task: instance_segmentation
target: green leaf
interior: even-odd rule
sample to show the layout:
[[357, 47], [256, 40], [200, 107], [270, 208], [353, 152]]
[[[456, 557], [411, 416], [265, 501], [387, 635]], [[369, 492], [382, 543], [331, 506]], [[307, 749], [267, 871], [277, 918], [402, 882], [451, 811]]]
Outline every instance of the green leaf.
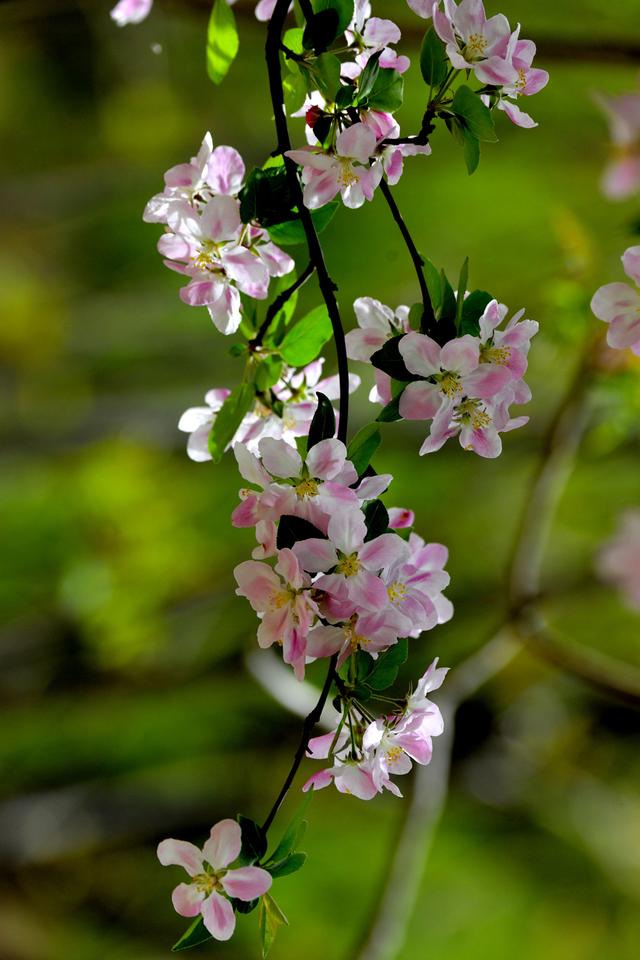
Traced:
[[337, 56], [330, 53], [325, 53], [317, 57], [312, 67], [310, 66], [317, 88], [325, 99], [329, 102], [333, 102], [341, 85], [340, 80], [340, 74], [341, 64]]
[[463, 119], [466, 126], [476, 139], [481, 141], [494, 142], [498, 139], [495, 130], [493, 119], [490, 111], [482, 102], [479, 95], [469, 87], [464, 85], [457, 89], [449, 109], [458, 117]]
[[386, 341], [383, 347], [373, 353], [371, 357], [371, 363], [377, 368], [388, 374], [393, 379], [406, 382], [416, 380], [421, 378], [409, 372], [406, 367], [398, 345], [403, 336], [397, 336]]
[[486, 308], [489, 302], [494, 299], [488, 292], [480, 290], [475, 290], [469, 294], [462, 306], [460, 329], [460, 335], [469, 334], [473, 336], [478, 336], [480, 331], [479, 320]]
[[235, 16], [232, 9], [225, 0], [215, 0], [209, 20], [207, 36], [206, 58], [207, 74], [214, 84], [220, 84], [228, 72], [238, 52], [239, 46], [239, 39], [236, 24]]
[[313, 0], [313, 14], [307, 21], [303, 35], [303, 45], [306, 50], [312, 49], [317, 53], [322, 53], [343, 33], [353, 18], [354, 10], [354, 0]]
[[296, 813], [289, 824], [276, 848], [269, 858], [269, 862], [276, 862], [284, 859], [294, 852], [304, 836], [308, 824], [304, 817], [312, 799], [313, 795], [313, 791], [309, 791], [305, 796]]
[[373, 87], [368, 97], [368, 105], [370, 109], [387, 112], [393, 112], [401, 107], [403, 102], [404, 81], [402, 76], [396, 71], [390, 68], [380, 68]]
[[[296, 218], [269, 227], [268, 231], [272, 241], [281, 246], [290, 246], [305, 243], [306, 237], [302, 223], [297, 215]], [[333, 201], [318, 210], [314, 210], [311, 214], [317, 233], [321, 234], [328, 225], [341, 205], [340, 201]]]
[[307, 854], [303, 852], [296, 852], [266, 868], [273, 878], [283, 877], [294, 873], [301, 869], [307, 858]]
[[375, 423], [370, 423], [357, 432], [348, 445], [347, 454], [347, 459], [351, 461], [360, 477], [368, 467], [373, 456], [381, 443], [382, 438], [379, 429]]
[[434, 312], [437, 315], [441, 307], [443, 294], [441, 274], [431, 261], [427, 258], [423, 258], [424, 262], [424, 273]]
[[392, 685], [397, 677], [399, 666], [406, 661], [408, 654], [408, 641], [403, 638], [377, 659], [374, 669], [366, 679], [366, 684], [375, 690], [382, 690]]
[[177, 952], [194, 947], [213, 939], [211, 935], [204, 925], [201, 917], [198, 917], [189, 927], [176, 943], [172, 946], [172, 952]]
[[325, 534], [311, 523], [303, 519], [289, 515], [283, 515], [278, 523], [277, 536], [277, 549], [292, 548], [295, 543], [301, 540], [313, 538], [326, 539]]
[[242, 845], [239, 857], [239, 862], [243, 865], [251, 865], [260, 860], [266, 854], [267, 848], [267, 838], [261, 827], [252, 819], [238, 814], [237, 820], [241, 828], [242, 840]]
[[455, 322], [457, 311], [457, 301], [452, 287], [443, 270], [441, 271], [441, 278], [443, 297], [436, 330], [436, 338], [439, 343], [443, 344], [456, 337], [457, 333]]
[[295, 324], [293, 328], [288, 331], [279, 347], [280, 352], [284, 360], [293, 367], [301, 367], [306, 365], [316, 358], [324, 345], [332, 337], [332, 328], [326, 305], [322, 304], [317, 307]]
[[389, 527], [389, 515], [387, 510], [381, 500], [377, 499], [367, 503], [364, 509], [365, 522], [367, 528], [366, 541], [372, 540], [388, 531]]
[[462, 267], [459, 278], [456, 305], [456, 314], [455, 323], [457, 331], [459, 331], [461, 321], [462, 309], [465, 297], [467, 287], [469, 268], [469, 258], [466, 257]]
[[466, 127], [463, 131], [463, 154], [469, 176], [472, 175], [478, 167], [480, 159], [480, 144], [478, 139]]
[[335, 103], [338, 109], [344, 110], [353, 105], [356, 94], [356, 88], [351, 84], [345, 84], [340, 87], [337, 93], [335, 100]]
[[278, 381], [282, 370], [282, 360], [277, 356], [272, 355], [260, 360], [254, 380], [257, 390], [264, 393]]
[[309, 431], [307, 443], [307, 451], [322, 440], [334, 437], [336, 428], [335, 412], [330, 400], [323, 393], [317, 392], [318, 405], [313, 417]]
[[320, 13], [325, 10], [332, 10], [336, 12], [337, 16], [338, 34], [343, 33], [352, 21], [354, 14], [354, 0], [312, 0], [312, 5], [315, 12]]
[[358, 80], [358, 89], [357, 102], [363, 102], [371, 92], [377, 79], [380, 70], [379, 61], [382, 51], [378, 51], [370, 57], [365, 66]]
[[279, 928], [284, 925], [288, 925], [288, 921], [286, 917], [270, 894], [266, 893], [260, 899], [258, 919], [262, 945], [262, 954], [263, 960], [267, 957], [274, 942]]
[[300, 55], [304, 53], [303, 40], [303, 28], [299, 27], [295, 27], [286, 30], [283, 36], [283, 44], [290, 50], [295, 53]]
[[255, 387], [253, 383], [244, 382], [232, 391], [223, 404], [214, 421], [208, 440], [209, 451], [215, 463], [219, 462], [225, 450], [232, 440], [244, 417], [252, 407], [255, 399]]
[[399, 409], [400, 401], [406, 385], [403, 385], [402, 391], [393, 398], [383, 409], [376, 419], [379, 423], [390, 422], [394, 422], [402, 419]]
[[295, 214], [295, 207], [290, 187], [289, 178], [284, 165], [270, 165], [266, 168], [256, 168], [252, 170], [239, 194], [241, 218], [245, 224], [257, 219], [262, 226], [268, 227], [290, 220]]
[[420, 68], [425, 83], [431, 88], [439, 87], [445, 80], [448, 72], [448, 60], [444, 46], [434, 30], [430, 28], [425, 35], [422, 44], [420, 58]]

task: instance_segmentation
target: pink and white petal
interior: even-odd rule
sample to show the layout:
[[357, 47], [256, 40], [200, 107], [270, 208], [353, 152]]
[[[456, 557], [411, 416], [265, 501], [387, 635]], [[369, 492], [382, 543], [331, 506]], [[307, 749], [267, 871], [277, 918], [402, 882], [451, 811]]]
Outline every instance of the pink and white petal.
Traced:
[[216, 328], [224, 335], [230, 335], [236, 332], [242, 320], [241, 300], [239, 291], [227, 283], [223, 283], [216, 299], [207, 305], [208, 312]]
[[217, 243], [235, 239], [242, 226], [239, 209], [239, 203], [235, 198], [226, 196], [215, 196], [207, 203], [201, 215], [201, 228], [203, 235]]
[[376, 611], [384, 608], [388, 603], [388, 597], [386, 587], [381, 578], [362, 568], [357, 574], [346, 579], [346, 585], [349, 597], [356, 606], [365, 610]]
[[367, 164], [370, 158], [375, 154], [376, 146], [376, 137], [374, 133], [366, 124], [356, 123], [341, 132], [336, 139], [336, 151], [339, 156], [355, 159], [363, 164]]
[[439, 372], [441, 365], [441, 348], [434, 340], [427, 336], [416, 332], [410, 332], [398, 342], [399, 351], [409, 372], [416, 375], [427, 377]]
[[367, 21], [362, 35], [366, 45], [370, 47], [383, 48], [391, 44], [395, 44], [399, 42], [401, 38], [401, 32], [399, 28], [393, 21], [376, 17], [370, 17]]
[[298, 478], [302, 471], [302, 460], [296, 449], [282, 440], [271, 438], [265, 438], [259, 442], [260, 453], [264, 467], [272, 476], [282, 478]]
[[631, 347], [640, 342], [640, 311], [633, 314], [622, 315], [613, 319], [607, 332], [607, 341], [610, 346], [616, 349], [624, 349]]
[[209, 933], [216, 939], [220, 941], [226, 941], [230, 939], [235, 929], [236, 922], [234, 910], [229, 900], [214, 891], [202, 904], [201, 913], [204, 924]]
[[412, 527], [414, 525], [415, 515], [412, 510], [405, 508], [389, 508], [389, 526], [393, 529], [404, 529]]
[[157, 849], [158, 861], [164, 866], [178, 865], [184, 868], [191, 878], [202, 872], [203, 854], [196, 846], [188, 842], [174, 839], [168, 839], [160, 842]]
[[245, 173], [245, 164], [240, 154], [233, 147], [221, 145], [214, 149], [207, 163], [206, 178], [208, 183], [216, 194], [235, 196], [241, 189]]
[[356, 495], [360, 501], [365, 501], [375, 499], [387, 490], [393, 479], [393, 476], [389, 474], [380, 474], [373, 476], [364, 478], [355, 490]]
[[200, 914], [202, 903], [205, 898], [204, 892], [200, 890], [196, 884], [180, 883], [172, 892], [172, 903], [176, 912], [182, 916], [187, 917], [194, 917]]
[[633, 246], [626, 250], [622, 257], [623, 264], [626, 274], [640, 286], [640, 246]]
[[325, 572], [335, 566], [338, 560], [334, 545], [328, 540], [323, 540], [316, 538], [312, 538], [295, 543], [292, 548], [302, 568], [310, 573]]
[[620, 282], [606, 284], [598, 289], [591, 300], [591, 309], [597, 318], [606, 322], [610, 322], [616, 317], [625, 313], [634, 314], [640, 306], [640, 297], [637, 291], [628, 284]]
[[350, 794], [362, 800], [370, 800], [379, 792], [369, 771], [354, 764], [349, 763], [340, 766], [335, 774], [335, 785], [340, 792]]
[[350, 359], [368, 362], [374, 352], [375, 352], [383, 346], [387, 338], [387, 335], [371, 329], [355, 329], [346, 333], [346, 338], [347, 354]]
[[359, 552], [359, 560], [365, 568], [371, 571], [390, 567], [393, 564], [407, 558], [409, 553], [409, 548], [405, 541], [396, 533], [385, 533], [366, 543]]
[[241, 831], [240, 825], [234, 820], [227, 818], [214, 825], [211, 830], [210, 835], [203, 847], [203, 857], [215, 870], [227, 867], [231, 863], [239, 856], [242, 844]]
[[316, 478], [324, 480], [333, 480], [344, 467], [346, 459], [346, 448], [343, 442], [334, 439], [325, 439], [314, 445], [307, 455], [306, 462], [310, 476]]
[[288, 604], [279, 609], [266, 611], [258, 627], [256, 638], [261, 649], [266, 649], [275, 644], [283, 644], [285, 639], [292, 627], [291, 609]]
[[343, 629], [341, 628], [319, 624], [308, 634], [306, 651], [308, 656], [316, 658], [328, 657], [338, 652], [342, 647], [345, 641], [345, 635]]
[[213, 420], [208, 424], [203, 424], [191, 433], [187, 442], [187, 452], [189, 459], [195, 462], [206, 462], [212, 459], [209, 449], [209, 437]]
[[329, 540], [339, 550], [348, 555], [358, 550], [364, 542], [367, 532], [366, 524], [363, 513], [359, 508], [342, 511], [338, 515], [331, 518], [328, 527]]
[[416, 420], [420, 421], [429, 420], [435, 417], [441, 405], [442, 401], [439, 386], [423, 381], [408, 383], [400, 398], [399, 409], [400, 416], [407, 420]]
[[301, 588], [303, 581], [298, 559], [294, 553], [290, 548], [285, 548], [278, 551], [278, 560], [275, 567], [276, 572], [282, 577], [285, 582], [297, 589]]
[[275, 244], [271, 242], [267, 242], [256, 246], [257, 254], [264, 263], [271, 277], [278, 277], [288, 275], [295, 267], [295, 261]]
[[221, 258], [228, 276], [235, 280], [242, 292], [256, 299], [265, 299], [268, 293], [269, 281], [269, 273], [265, 264], [255, 254], [243, 247], [233, 246], [226, 246], [221, 252]]
[[229, 896], [245, 901], [250, 901], [261, 896], [269, 890], [272, 884], [272, 876], [265, 870], [254, 865], [231, 870], [221, 878], [222, 887]]
[[602, 179], [602, 189], [605, 196], [612, 200], [622, 200], [635, 194], [640, 188], [640, 156], [633, 155], [624, 157], [609, 164], [606, 169]]
[[469, 374], [479, 366], [479, 343], [477, 339], [468, 334], [464, 336], [450, 341], [442, 347], [440, 362], [443, 370], [453, 371], [465, 376]]
[[355, 300], [353, 306], [358, 323], [361, 328], [374, 330], [381, 334], [386, 338], [389, 335], [391, 326], [394, 322], [394, 315], [392, 310], [378, 300], [368, 297], [362, 297]]
[[339, 191], [340, 187], [336, 170], [332, 168], [324, 173], [313, 177], [305, 184], [304, 191], [304, 203], [310, 209], [318, 209], [324, 206], [335, 198]]
[[496, 396], [513, 377], [511, 371], [507, 366], [489, 363], [483, 364], [462, 379], [463, 387], [466, 394], [470, 397], [488, 400]]
[[313, 774], [305, 783], [302, 788], [302, 792], [307, 792], [311, 789], [318, 790], [322, 789], [330, 785], [334, 777], [334, 773], [332, 769], [325, 769]]
[[236, 594], [247, 598], [256, 612], [262, 612], [268, 607], [273, 593], [282, 589], [281, 581], [272, 568], [267, 564], [252, 560], [242, 562], [234, 568], [234, 576], [238, 585]]
[[523, 129], [533, 129], [539, 125], [530, 115], [525, 112], [514, 103], [506, 99], [502, 99], [498, 104], [498, 108], [505, 113], [512, 123]]

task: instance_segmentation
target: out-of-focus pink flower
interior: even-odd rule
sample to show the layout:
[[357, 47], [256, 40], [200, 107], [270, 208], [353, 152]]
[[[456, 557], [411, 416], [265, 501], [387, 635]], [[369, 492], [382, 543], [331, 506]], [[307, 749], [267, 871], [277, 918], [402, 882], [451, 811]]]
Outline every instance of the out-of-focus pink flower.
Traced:
[[177, 865], [185, 869], [190, 878], [188, 882], [179, 884], [172, 892], [173, 907], [180, 915], [191, 918], [200, 915], [208, 931], [215, 939], [223, 941], [231, 937], [235, 928], [235, 914], [230, 898], [249, 901], [263, 895], [271, 887], [272, 877], [266, 870], [253, 866], [229, 868], [240, 854], [242, 843], [240, 825], [235, 821], [228, 819], [219, 822], [211, 830], [210, 836], [201, 850], [189, 842], [172, 839], [162, 840], [157, 849], [158, 858], [163, 866]]
[[341, 132], [337, 137], [335, 151], [331, 153], [313, 148], [306, 148], [288, 151], [287, 155], [302, 167], [302, 179], [304, 186], [304, 203], [310, 209], [316, 209], [328, 204], [339, 192], [346, 207], [358, 208], [367, 200], [371, 201], [382, 176], [382, 166], [375, 158], [377, 143], [375, 135], [366, 124], [356, 123]]
[[598, 102], [605, 112], [610, 122], [610, 131], [614, 149], [613, 158], [606, 168], [602, 181], [602, 190], [610, 200], [623, 200], [640, 191], [640, 93], [630, 93], [614, 97], [598, 96]]
[[629, 606], [634, 609], [640, 611], [640, 509], [627, 512], [622, 516], [615, 536], [602, 547], [597, 558], [597, 570], [602, 579], [618, 588]]
[[[616, 349], [630, 348], [635, 354], [640, 355], [640, 290], [622, 282], [616, 282], [600, 287], [591, 300], [591, 309], [597, 318], [609, 324], [607, 339], [609, 346]], [[628, 277], [640, 288], [640, 246], [635, 246], [627, 249], [622, 257], [623, 266]]]
[[124, 26], [128, 24], [137, 24], [147, 17], [153, 5], [153, 0], [120, 0], [111, 11], [110, 16], [118, 26]]

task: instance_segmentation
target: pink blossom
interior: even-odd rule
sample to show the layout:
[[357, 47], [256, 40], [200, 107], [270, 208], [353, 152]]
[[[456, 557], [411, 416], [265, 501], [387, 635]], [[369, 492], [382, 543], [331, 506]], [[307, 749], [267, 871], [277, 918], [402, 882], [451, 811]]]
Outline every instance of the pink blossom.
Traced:
[[307, 646], [307, 655], [314, 658], [327, 657], [339, 653], [338, 666], [341, 666], [350, 655], [358, 650], [362, 650], [377, 659], [378, 655], [393, 646], [405, 633], [407, 626], [406, 618], [391, 606], [379, 611], [365, 611], [353, 614], [344, 622], [337, 625], [317, 624], [309, 634]]
[[209, 933], [217, 940], [229, 940], [235, 929], [235, 914], [230, 898], [250, 901], [264, 894], [272, 885], [272, 876], [261, 867], [249, 866], [230, 869], [230, 865], [239, 857], [242, 845], [241, 830], [238, 823], [230, 819], [219, 821], [211, 830], [210, 835], [201, 850], [189, 842], [172, 839], [162, 840], [157, 849], [158, 858], [163, 866], [177, 865], [185, 869], [190, 878], [188, 882], [179, 884], [172, 892], [173, 907], [180, 915], [191, 918], [200, 915]]
[[617, 587], [630, 607], [640, 611], [640, 510], [631, 510], [622, 516], [615, 536], [602, 547], [597, 558], [597, 570], [603, 580]]
[[634, 246], [627, 249], [622, 257], [623, 266], [628, 277], [635, 282], [636, 288], [621, 282], [611, 283], [601, 287], [595, 294], [591, 302], [591, 309], [597, 318], [609, 324], [607, 339], [609, 346], [616, 349], [625, 349], [629, 347], [635, 354], [640, 355], [640, 292], [637, 288], [640, 284], [640, 246]]
[[238, 586], [236, 594], [246, 597], [261, 619], [257, 637], [260, 646], [265, 649], [275, 643], [282, 644], [284, 662], [293, 666], [298, 679], [304, 678], [306, 642], [308, 633], [315, 620], [318, 609], [309, 592], [310, 580], [304, 573], [295, 554], [289, 549], [278, 550], [275, 569], [266, 563], [252, 560], [241, 563], [233, 570]]
[[359, 51], [353, 64], [343, 64], [343, 74], [352, 79], [356, 78], [374, 53], [380, 52], [379, 65], [383, 68], [391, 68], [402, 74], [409, 69], [410, 61], [406, 56], [399, 55], [391, 48], [401, 40], [401, 31], [393, 21], [371, 16], [371, 3], [355, 4], [354, 17], [346, 34], [347, 42]]
[[222, 388], [215, 388], [208, 391], [204, 398], [207, 406], [190, 408], [182, 415], [178, 424], [178, 429], [190, 434], [187, 446], [187, 451], [189, 458], [196, 462], [204, 462], [212, 459], [208, 446], [208, 439], [215, 419], [224, 402], [230, 394], [230, 390]]
[[518, 72], [512, 62], [513, 50], [517, 37], [517, 31], [513, 35], [507, 19], [502, 13], [487, 19], [482, 0], [462, 0], [458, 5], [452, 0], [444, 0], [444, 12], [440, 10], [440, 3], [433, 3], [432, 14], [435, 31], [446, 46], [446, 52], [453, 67], [460, 70], [473, 70], [480, 83], [496, 86], [515, 84], [519, 78]]
[[377, 144], [375, 134], [365, 124], [356, 123], [341, 132], [337, 137], [335, 151], [330, 153], [314, 148], [306, 148], [288, 151], [286, 155], [302, 166], [302, 179], [304, 186], [304, 203], [310, 209], [316, 209], [328, 204], [339, 192], [346, 207], [358, 208], [367, 200], [371, 200], [382, 176], [382, 168], [375, 158]]
[[529, 40], [518, 40], [513, 49], [512, 63], [517, 73], [517, 78], [514, 82], [505, 84], [501, 90], [497, 105], [498, 109], [504, 111], [511, 121], [518, 126], [525, 128], [532, 128], [537, 126], [536, 122], [526, 113], [519, 108], [514, 101], [520, 96], [530, 96], [535, 94], [547, 85], [549, 78], [548, 72], [541, 69], [533, 68], [532, 64], [536, 51], [535, 43]]
[[147, 17], [153, 5], [153, 0], [120, 0], [111, 11], [110, 16], [118, 26], [123, 26], [129, 24], [137, 24]]
[[408, 541], [409, 555], [383, 570], [382, 579], [386, 585], [389, 602], [405, 619], [405, 627], [401, 635], [409, 637], [418, 637], [421, 633], [450, 620], [453, 614], [453, 608], [449, 600], [441, 594], [451, 580], [444, 568], [449, 555], [445, 546], [436, 543], [428, 544], [413, 532]]
[[599, 97], [598, 102], [606, 113], [610, 123], [610, 131], [614, 149], [614, 156], [605, 171], [602, 181], [603, 192], [610, 200], [623, 200], [637, 193], [640, 188], [640, 93], [630, 93], [615, 97]]
[[480, 357], [481, 363], [490, 363], [504, 366], [511, 374], [514, 379], [520, 379], [526, 372], [528, 363], [527, 358], [531, 341], [538, 331], [539, 323], [523, 318], [524, 310], [518, 311], [509, 321], [504, 329], [498, 329], [508, 314], [508, 308], [494, 299], [487, 306], [479, 321]]
[[410, 332], [409, 317], [409, 308], [405, 306], [400, 306], [394, 311], [377, 300], [369, 297], [361, 297], [354, 302], [354, 307], [358, 328], [347, 333], [346, 338], [348, 356], [353, 360], [369, 361], [373, 353], [382, 347], [387, 340], [402, 333]]

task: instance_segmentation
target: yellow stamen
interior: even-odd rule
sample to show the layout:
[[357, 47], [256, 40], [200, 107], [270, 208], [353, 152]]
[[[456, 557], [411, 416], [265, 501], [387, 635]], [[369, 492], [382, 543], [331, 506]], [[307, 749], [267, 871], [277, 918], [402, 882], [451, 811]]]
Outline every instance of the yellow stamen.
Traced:
[[310, 478], [306, 478], [299, 483], [295, 488], [298, 499], [303, 500], [306, 498], [312, 498], [317, 496], [318, 492], [318, 482], [314, 479]]
[[464, 55], [467, 60], [473, 60], [483, 58], [485, 54], [488, 43], [487, 39], [481, 34], [471, 34], [464, 49]]
[[407, 590], [406, 585], [399, 581], [395, 581], [387, 587], [387, 592], [390, 602], [396, 604], [400, 602], [405, 598]]
[[344, 556], [337, 565], [337, 571], [345, 577], [350, 577], [355, 575], [361, 570], [361, 565], [357, 553], [354, 553], [348, 556]]

